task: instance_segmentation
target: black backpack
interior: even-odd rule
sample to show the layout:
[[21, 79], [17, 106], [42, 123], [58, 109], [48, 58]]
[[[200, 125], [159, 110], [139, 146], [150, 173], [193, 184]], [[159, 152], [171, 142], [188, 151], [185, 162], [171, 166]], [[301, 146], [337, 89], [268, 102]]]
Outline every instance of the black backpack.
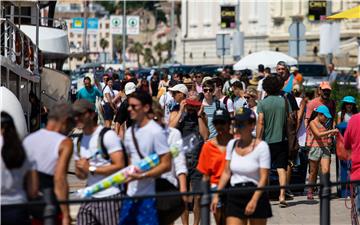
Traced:
[[[104, 136], [107, 131], [111, 130], [111, 128], [103, 127], [99, 134], [98, 141], [98, 146], [99, 146], [101, 150], [101, 154], [104, 159], [106, 160], [110, 160], [110, 155], [109, 157], [108, 151], [104, 144]], [[83, 133], [80, 134], [76, 136], [78, 137], [77, 140], [77, 155], [80, 156], [80, 150], [81, 142], [83, 135]]]

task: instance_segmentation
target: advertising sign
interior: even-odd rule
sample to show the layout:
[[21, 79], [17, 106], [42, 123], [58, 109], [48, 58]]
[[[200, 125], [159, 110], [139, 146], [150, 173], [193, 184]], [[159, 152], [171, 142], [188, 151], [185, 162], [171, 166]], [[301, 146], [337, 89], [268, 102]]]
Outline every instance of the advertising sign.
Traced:
[[84, 18], [72, 18], [71, 28], [73, 32], [77, 32], [75, 31], [82, 32], [83, 30], [85, 25], [84, 20]]
[[309, 21], [319, 21], [324, 20], [326, 19], [326, 15], [327, 1], [309, 1], [309, 10], [308, 17]]
[[87, 27], [88, 33], [96, 33], [98, 32], [98, 28], [99, 24], [98, 18], [88, 18], [87, 21]]
[[234, 6], [221, 6], [221, 10], [220, 14], [221, 18], [221, 28], [224, 29], [232, 29], [236, 28], [236, 7]]

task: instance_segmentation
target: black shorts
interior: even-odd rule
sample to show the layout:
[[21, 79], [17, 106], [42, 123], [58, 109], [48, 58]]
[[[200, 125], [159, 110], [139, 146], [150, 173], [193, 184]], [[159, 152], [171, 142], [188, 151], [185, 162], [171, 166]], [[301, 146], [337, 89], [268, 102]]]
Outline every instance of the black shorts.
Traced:
[[287, 140], [282, 142], [268, 144], [269, 146], [271, 158], [271, 168], [277, 169], [280, 168], [287, 169], [289, 156], [288, 151], [288, 144]]
[[[236, 192], [228, 193], [226, 197], [226, 201], [225, 205], [226, 205], [225, 213], [226, 217], [236, 217], [242, 219], [250, 218], [251, 219], [264, 219], [272, 217], [272, 211], [267, 191], [263, 193], [258, 201], [257, 206], [253, 214], [248, 216], [243, 213], [245, 213], [245, 209], [248, 203], [251, 199], [255, 191], [248, 191], [246, 192]], [[247, 183], [240, 183], [231, 188], [250, 187], [257, 187], [254, 183], [249, 182]]]
[[113, 120], [114, 115], [114, 111], [111, 107], [109, 103], [105, 103], [103, 107], [104, 109], [104, 116], [103, 114], [104, 120]]

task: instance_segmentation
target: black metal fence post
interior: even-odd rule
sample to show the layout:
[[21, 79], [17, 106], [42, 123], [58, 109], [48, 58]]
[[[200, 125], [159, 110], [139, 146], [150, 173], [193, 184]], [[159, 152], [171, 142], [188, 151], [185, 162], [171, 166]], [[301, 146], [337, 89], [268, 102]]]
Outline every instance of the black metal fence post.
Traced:
[[56, 210], [57, 212], [56, 204], [56, 200], [52, 189], [44, 189], [43, 193], [44, 195], [44, 200], [46, 204], [44, 210], [44, 215], [43, 213], [44, 219], [44, 225], [56, 225]]
[[320, 177], [321, 188], [320, 189], [320, 225], [330, 225], [330, 207], [331, 193], [330, 174], [331, 173], [327, 173], [325, 174], [321, 174]]
[[201, 204], [201, 221], [200, 219], [201, 225], [210, 225], [210, 207], [211, 199], [210, 190], [210, 186], [209, 181], [204, 181], [204, 179], [201, 183], [201, 190], [203, 193], [201, 197], [200, 206]]

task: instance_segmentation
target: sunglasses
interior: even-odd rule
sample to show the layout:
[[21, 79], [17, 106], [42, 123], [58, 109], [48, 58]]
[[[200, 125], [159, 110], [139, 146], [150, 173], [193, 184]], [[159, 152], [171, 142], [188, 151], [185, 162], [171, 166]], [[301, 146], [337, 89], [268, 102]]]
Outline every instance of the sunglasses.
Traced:
[[203, 92], [205, 93], [209, 92], [213, 92], [214, 90], [211, 88], [207, 88], [203, 89]]
[[194, 76], [197, 78], [202, 78], [202, 76], [198, 75], [200, 76]]
[[129, 108], [130, 108], [134, 110], [136, 110], [140, 105], [139, 104], [135, 105], [137, 104], [129, 104]]

